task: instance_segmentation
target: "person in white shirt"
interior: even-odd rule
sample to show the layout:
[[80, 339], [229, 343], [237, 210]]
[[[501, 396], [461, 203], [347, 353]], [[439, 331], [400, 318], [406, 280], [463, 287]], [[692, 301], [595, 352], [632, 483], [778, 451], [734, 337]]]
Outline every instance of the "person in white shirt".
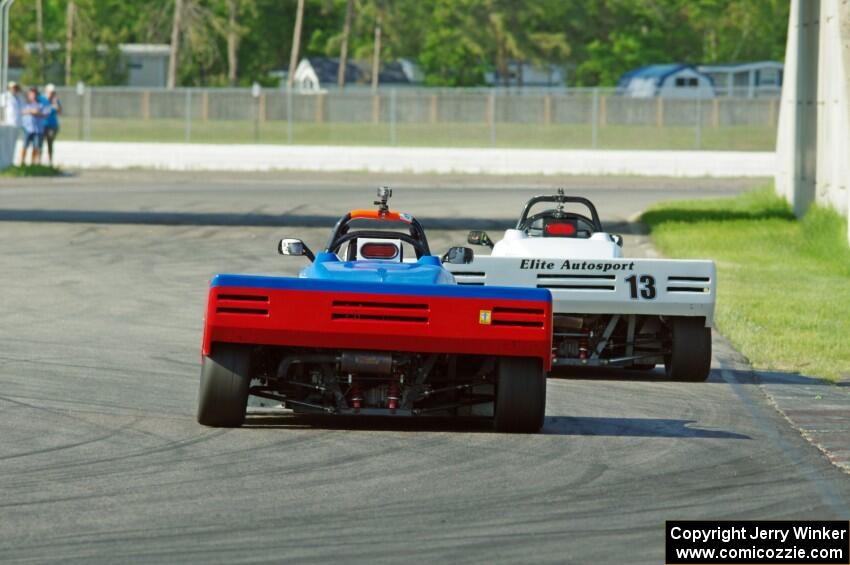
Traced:
[[8, 93], [6, 94], [5, 115], [4, 123], [7, 125], [19, 128], [22, 126], [21, 115], [21, 101], [19, 96], [20, 92], [20, 86], [15, 82], [13, 81], [8, 84]]

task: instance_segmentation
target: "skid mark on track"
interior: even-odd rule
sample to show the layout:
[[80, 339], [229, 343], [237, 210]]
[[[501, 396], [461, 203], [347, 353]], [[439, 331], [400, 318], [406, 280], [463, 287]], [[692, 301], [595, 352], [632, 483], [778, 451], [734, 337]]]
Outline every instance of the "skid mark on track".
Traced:
[[76, 442], [61, 445], [2, 456], [0, 456], [0, 461], [15, 459], [68, 450], [95, 443], [105, 441], [122, 433], [135, 425], [142, 418], [136, 418], [134, 420], [114, 429], [109, 433]]
[[37, 473], [47, 471], [68, 471], [68, 470], [94, 466], [105, 463], [109, 463], [126, 462], [130, 460], [148, 456], [179, 451], [187, 447], [207, 442], [227, 432], [227, 430], [216, 430], [216, 431], [205, 433], [199, 437], [170, 441], [164, 445], [151, 448], [134, 451], [120, 455], [108, 457], [94, 458], [83, 461], [77, 461], [60, 464], [37, 467], [28, 470], [31, 473]]

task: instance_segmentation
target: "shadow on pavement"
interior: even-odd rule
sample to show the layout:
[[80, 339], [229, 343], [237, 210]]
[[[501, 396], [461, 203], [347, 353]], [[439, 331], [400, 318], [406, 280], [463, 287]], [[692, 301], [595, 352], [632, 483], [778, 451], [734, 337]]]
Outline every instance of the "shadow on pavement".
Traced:
[[[774, 371], [757, 371], [751, 379], [759, 384], [799, 385], [834, 386], [850, 386], [850, 382], [846, 382], [833, 383], [819, 378], [802, 375], [798, 373], [789, 373]], [[739, 381], [743, 382], [740, 377]]]
[[[589, 380], [657, 383], [668, 382], [663, 368], [660, 364], [656, 369], [645, 371], [598, 367], [561, 368], [549, 374], [549, 378], [555, 380]], [[759, 371], [727, 369], [727, 372], [733, 375], [738, 384], [758, 385], [763, 384], [796, 385], [839, 386], [850, 386], [850, 381], [841, 382], [834, 384], [828, 381], [814, 377], [810, 377], [794, 373], [787, 373], [772, 371]], [[718, 369], [713, 369], [706, 383], [713, 384], [726, 384]], [[700, 384], [683, 382], [682, 385], [695, 384]]]
[[264, 413], [251, 415], [250, 409], [243, 427], [248, 428], [294, 429], [356, 430], [373, 431], [414, 432], [433, 432], [450, 431], [454, 432], [493, 433], [491, 420], [479, 418], [450, 418], [422, 417], [328, 416], [296, 414], [286, 411], [275, 414]]
[[769, 208], [756, 211], [742, 210], [729, 210], [724, 207], [716, 209], [702, 208], [695, 209], [691, 208], [669, 207], [658, 210], [650, 210], [644, 213], [642, 217], [645, 222], [650, 225], [656, 225], [667, 222], [696, 223], [710, 221], [724, 221], [766, 219], [775, 219], [794, 220], [794, 216], [790, 209], [783, 205], [776, 205]]
[[[339, 215], [286, 215], [251, 213], [219, 212], [161, 212], [143, 211], [36, 209], [0, 209], [0, 222], [40, 222], [73, 223], [186, 226], [278, 227], [324, 227], [330, 229], [339, 219]], [[487, 219], [468, 217], [455, 217], [451, 218], [422, 216], [417, 217], [425, 229], [456, 229], [503, 230], [514, 226], [517, 220], [509, 218], [493, 218]], [[622, 222], [610, 222], [605, 224], [607, 230], [615, 233], [628, 231], [629, 224]]]
[[618, 437], [696, 438], [729, 439], [751, 439], [749, 436], [732, 432], [716, 430], [710, 430], [688, 427], [696, 421], [690, 420], [662, 419], [658, 418], [621, 418], [599, 417], [580, 417], [561, 416], [546, 418], [543, 433], [549, 435], [595, 436]]
[[[0, 214], [0, 222], [43, 222], [148, 225], [189, 226], [278, 227], [325, 227], [330, 229], [339, 219], [339, 215], [286, 215], [251, 213], [215, 212], [171, 212], [92, 210], [1, 209]], [[450, 218], [418, 217], [420, 221], [426, 229], [505, 229], [512, 226], [516, 221], [505, 218], [484, 219], [478, 218]]]
[[[302, 415], [282, 412], [278, 415], [262, 414], [249, 414], [243, 426], [247, 428], [280, 429], [313, 429], [357, 431], [433, 432], [495, 433], [489, 420], [465, 418], [457, 419], [443, 418], [345, 417]], [[693, 420], [683, 420], [648, 418], [626, 418], [547, 416], [541, 433], [545, 435], [584, 436], [688, 438], [739, 439], [750, 439], [749, 436], [730, 432], [692, 428]]]
[[588, 380], [611, 381], [656, 382], [666, 382], [666, 377], [664, 371], [663, 366], [659, 365], [655, 370], [631, 370], [619, 368], [603, 367], [560, 367], [549, 373], [548, 378], [555, 380]]

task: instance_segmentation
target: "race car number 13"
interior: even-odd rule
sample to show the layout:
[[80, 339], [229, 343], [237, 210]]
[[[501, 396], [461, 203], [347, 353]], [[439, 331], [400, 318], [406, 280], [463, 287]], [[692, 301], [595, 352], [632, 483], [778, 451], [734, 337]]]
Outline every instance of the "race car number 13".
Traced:
[[638, 299], [639, 297], [643, 299], [654, 299], [656, 296], [655, 280], [653, 276], [647, 275], [632, 275], [624, 280], [629, 283], [630, 289], [630, 295], [632, 299]]

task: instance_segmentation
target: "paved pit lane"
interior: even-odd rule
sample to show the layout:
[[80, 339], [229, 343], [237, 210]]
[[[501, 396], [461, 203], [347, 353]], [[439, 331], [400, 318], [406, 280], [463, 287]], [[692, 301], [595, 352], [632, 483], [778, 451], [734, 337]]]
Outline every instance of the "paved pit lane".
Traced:
[[[303, 260], [277, 256], [274, 245], [282, 235], [300, 235], [317, 248], [325, 240], [329, 225], [316, 226], [350, 208], [372, 204], [374, 178], [328, 178], [303, 188], [303, 181], [260, 176], [216, 182], [173, 175], [111, 173], [56, 180], [0, 184], [1, 291], [0, 332], [0, 562], [324, 562], [331, 559], [367, 562], [487, 562], [662, 563], [664, 519], [799, 518], [850, 518], [850, 480], [804, 440], [773, 410], [737, 355], [718, 339], [713, 373], [707, 384], [666, 383], [656, 374], [620, 378], [608, 371], [549, 381], [546, 425], [541, 435], [501, 436], [480, 425], [459, 427], [418, 421], [340, 422], [256, 413], [241, 430], [201, 428], [194, 420], [206, 282], [214, 272], [295, 273]], [[509, 191], [498, 179], [473, 179], [427, 191], [427, 179], [398, 180], [397, 206], [429, 218], [510, 219], [525, 196], [542, 190]], [[655, 199], [736, 193], [747, 185], [707, 181], [677, 189], [669, 181], [573, 180], [571, 190], [597, 199], [604, 219], [621, 222]], [[435, 252], [465, 240], [464, 226], [449, 223], [430, 233]], [[263, 223], [284, 211], [306, 218], [285, 217], [285, 229]], [[643, 253], [645, 241], [633, 235], [626, 242], [635, 253]]]

